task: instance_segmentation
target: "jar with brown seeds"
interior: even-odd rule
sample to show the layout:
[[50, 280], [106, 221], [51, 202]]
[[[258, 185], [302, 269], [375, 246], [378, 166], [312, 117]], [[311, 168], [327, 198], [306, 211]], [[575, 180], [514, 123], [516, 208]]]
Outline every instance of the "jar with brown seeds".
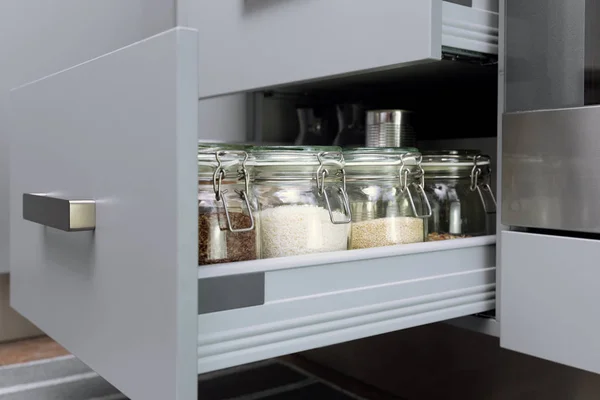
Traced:
[[198, 158], [198, 264], [203, 265], [252, 260], [256, 259], [258, 254], [254, 216], [251, 207], [247, 192], [249, 182], [245, 169], [245, 163], [247, 156], [244, 146], [224, 145], [199, 145]]

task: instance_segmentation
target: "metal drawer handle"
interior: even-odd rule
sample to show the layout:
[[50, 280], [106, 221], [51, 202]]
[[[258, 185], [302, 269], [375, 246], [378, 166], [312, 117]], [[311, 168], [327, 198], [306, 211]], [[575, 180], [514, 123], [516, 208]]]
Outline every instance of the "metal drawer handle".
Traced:
[[63, 199], [40, 194], [25, 193], [23, 196], [23, 219], [50, 227], [65, 231], [79, 231], [94, 230], [96, 226], [96, 209], [94, 200], [75, 200]]

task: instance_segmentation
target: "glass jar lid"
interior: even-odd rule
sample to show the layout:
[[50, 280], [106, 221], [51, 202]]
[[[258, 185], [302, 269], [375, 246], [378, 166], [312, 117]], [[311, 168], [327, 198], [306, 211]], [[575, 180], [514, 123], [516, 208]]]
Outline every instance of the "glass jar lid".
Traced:
[[416, 148], [357, 147], [344, 149], [344, 156], [346, 173], [349, 179], [379, 179], [383, 178], [396, 179], [399, 175], [401, 168], [409, 172], [414, 175], [420, 173], [421, 154]]
[[224, 179], [231, 180], [233, 179], [238, 180], [238, 174], [245, 168], [245, 164], [248, 158], [248, 150], [250, 146], [237, 144], [204, 143], [198, 142], [198, 178], [201, 180], [212, 180], [216, 170], [221, 169], [225, 174]]
[[252, 170], [251, 174], [253, 180], [298, 180], [315, 179], [315, 173], [320, 170], [326, 169], [329, 171], [326, 175], [332, 178], [338, 174], [333, 171], [343, 172], [344, 166], [344, 161], [341, 148], [336, 146], [309, 146], [305, 147], [299, 146], [254, 146], [249, 151], [248, 167]]
[[423, 159], [421, 164], [426, 176], [451, 176], [457, 178], [470, 178], [474, 167], [479, 167], [483, 173], [491, 173], [491, 160], [489, 156], [483, 154], [478, 150], [471, 149], [469, 150], [452, 150], [424, 151], [422, 154]]
[[417, 163], [421, 155], [418, 149], [409, 147], [404, 148], [392, 147], [351, 147], [344, 149], [343, 153], [346, 167], [362, 166], [367, 165], [399, 165], [403, 162], [407, 165], [412, 165]]
[[340, 167], [343, 166], [342, 147], [334, 146], [252, 146], [249, 150], [249, 165], [261, 167], [298, 165], [296, 166], [319, 166], [324, 159], [330, 162], [339, 163]]

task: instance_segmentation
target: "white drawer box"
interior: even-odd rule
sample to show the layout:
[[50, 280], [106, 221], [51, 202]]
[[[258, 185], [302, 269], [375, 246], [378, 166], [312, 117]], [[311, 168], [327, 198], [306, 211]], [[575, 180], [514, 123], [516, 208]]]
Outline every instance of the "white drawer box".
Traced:
[[[197, 163], [198, 107], [197, 32], [179, 27], [14, 90], [11, 94], [13, 128], [10, 139], [11, 247], [12, 304], [15, 308], [132, 399], [157, 400], [195, 400], [197, 374], [239, 364], [489, 310], [495, 307], [495, 236], [207, 266], [197, 266]], [[47, 201], [29, 203], [28, 192], [63, 199], [95, 201], [95, 231], [66, 232], [24, 219], [34, 217], [60, 227], [62, 214], [45, 209]]]
[[267, 87], [389, 68], [441, 59], [443, 46], [480, 53], [497, 54], [498, 28], [498, 13], [435, 0], [324, 0], [247, 0], [211, 1], [188, 0], [181, 3], [180, 24], [198, 29], [200, 54], [199, 67], [199, 88], [200, 98]]

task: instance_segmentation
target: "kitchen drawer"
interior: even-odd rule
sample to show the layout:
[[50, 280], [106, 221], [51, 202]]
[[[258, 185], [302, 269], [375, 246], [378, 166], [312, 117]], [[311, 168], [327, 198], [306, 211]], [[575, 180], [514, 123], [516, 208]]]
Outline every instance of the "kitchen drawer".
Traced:
[[[11, 92], [10, 173], [10, 231], [11, 305], [18, 311], [132, 399], [165, 400], [195, 400], [197, 357], [194, 351], [197, 341], [197, 306], [193, 298], [197, 296], [197, 186], [197, 33], [187, 29], [174, 29], [26, 85]], [[23, 208], [26, 193], [40, 193], [59, 198], [95, 201], [96, 230], [92, 231], [66, 232], [24, 220], [24, 214], [48, 218], [61, 224], [65, 209], [43, 209], [54, 205], [40, 200]]]
[[[308, 349], [486, 311], [495, 308], [495, 236], [473, 238], [206, 266], [197, 266], [197, 141], [198, 131], [197, 32], [179, 27], [16, 89], [11, 94], [12, 115], [10, 141], [11, 245], [11, 305], [133, 400], [195, 400], [197, 374]], [[73, 205], [73, 219], [65, 221], [70, 204], [61, 199], [94, 201], [95, 211], [88, 220], [76, 219], [77, 204]], [[56, 228], [76, 228], [82, 231], [64, 231]]]
[[263, 260], [199, 267], [198, 275], [201, 285], [203, 280], [227, 279], [240, 274], [261, 275], [264, 281], [263, 301], [259, 305], [202, 314], [198, 318], [198, 369], [199, 373], [306, 350], [477, 313], [493, 309], [495, 305], [495, 236], [415, 244]]
[[180, 23], [198, 29], [200, 33], [199, 90], [201, 97], [206, 97], [267, 87], [389, 68], [441, 59], [443, 46], [478, 53], [497, 54], [498, 26], [498, 13], [435, 0], [357, 0], [353, 1], [341, 0], [249, 0], [207, 1], [189, 0], [182, 3], [179, 11]]
[[598, 262], [600, 258], [600, 241], [574, 238], [514, 232], [502, 232], [501, 249], [502, 268], [501, 275], [500, 342], [502, 347], [600, 374], [600, 351], [598, 309], [600, 298], [597, 288], [600, 277]]

